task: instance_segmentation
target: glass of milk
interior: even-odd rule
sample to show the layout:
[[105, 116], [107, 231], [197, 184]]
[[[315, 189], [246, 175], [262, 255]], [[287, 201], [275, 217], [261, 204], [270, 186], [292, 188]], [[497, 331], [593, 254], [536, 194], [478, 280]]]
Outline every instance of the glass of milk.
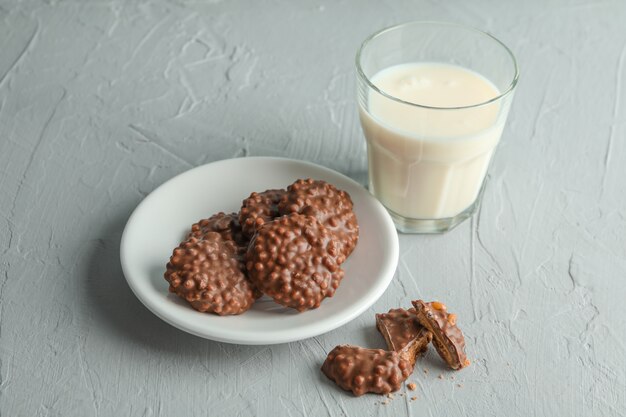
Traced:
[[360, 119], [367, 143], [370, 190], [389, 211], [399, 231], [407, 233], [440, 233], [451, 229], [477, 211], [488, 170], [505, 124], [518, 79], [518, 68], [512, 52], [501, 42], [485, 32], [456, 24], [433, 22], [412, 22], [381, 30], [365, 40], [357, 54], [356, 60]]

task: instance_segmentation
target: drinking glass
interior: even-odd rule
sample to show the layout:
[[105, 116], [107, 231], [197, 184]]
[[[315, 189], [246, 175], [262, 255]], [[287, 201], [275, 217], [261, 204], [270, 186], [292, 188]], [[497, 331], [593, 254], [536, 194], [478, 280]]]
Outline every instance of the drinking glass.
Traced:
[[[488, 33], [458, 24], [437, 22], [413, 22], [395, 26], [376, 32], [364, 41], [356, 56], [357, 82], [357, 97], [361, 123], [367, 144], [370, 192], [386, 207], [399, 231], [407, 233], [440, 233], [450, 230], [475, 213], [481, 199], [487, 173], [506, 121], [519, 75], [515, 56], [503, 43]], [[445, 94], [436, 91], [419, 101], [406, 99], [401, 92], [406, 88], [429, 88], [437, 82], [446, 87], [459, 88], [464, 97], [462, 104], [447, 104]], [[412, 76], [413, 67], [422, 72]], [[487, 95], [484, 88], [492, 88]]]

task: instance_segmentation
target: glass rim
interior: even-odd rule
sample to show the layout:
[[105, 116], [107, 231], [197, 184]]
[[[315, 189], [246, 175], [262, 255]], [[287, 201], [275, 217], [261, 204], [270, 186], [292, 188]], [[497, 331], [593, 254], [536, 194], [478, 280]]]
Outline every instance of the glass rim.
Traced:
[[[511, 94], [514, 90], [519, 80], [519, 70], [516, 58], [511, 50], [504, 43], [494, 36], [487, 32], [474, 27], [456, 23], [437, 21], [411, 21], [384, 28], [373, 33], [364, 40], [358, 50], [356, 56], [357, 75], [366, 82], [368, 86], [380, 94], [394, 101], [411, 106], [428, 109], [439, 110], [455, 110], [475, 108], [487, 105], [500, 100]], [[512, 60], [514, 71], [513, 77], [507, 88], [500, 94], [488, 100], [474, 104], [462, 106], [446, 107], [430, 106], [406, 101], [385, 92], [377, 87], [364, 72], [361, 66], [361, 56], [364, 49], [372, 40], [388, 32], [410, 25], [432, 25], [449, 26], [463, 29], [473, 31], [492, 39], [504, 49]]]

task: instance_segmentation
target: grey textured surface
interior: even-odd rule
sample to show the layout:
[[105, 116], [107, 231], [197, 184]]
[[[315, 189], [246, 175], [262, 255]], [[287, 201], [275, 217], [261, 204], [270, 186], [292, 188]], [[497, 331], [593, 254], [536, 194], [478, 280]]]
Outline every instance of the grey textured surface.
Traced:
[[[198, 415], [383, 416], [626, 416], [626, 4], [622, 1], [437, 2], [325, 1], [320, 3], [260, 0], [235, 2], [167, 1], [136, 2], [96, 1], [0, 1], [0, 412], [2, 416], [185, 416]], [[180, 332], [152, 315], [135, 299], [125, 283], [119, 263], [119, 236], [131, 211], [145, 195], [168, 178], [197, 165], [221, 159], [251, 155], [274, 155], [310, 160], [338, 170], [362, 182], [366, 171], [364, 146], [355, 108], [353, 56], [362, 38], [380, 27], [413, 19], [457, 21], [486, 29], [507, 42], [519, 58], [522, 78], [479, 215], [443, 237], [401, 236], [401, 259], [395, 279], [383, 297], [370, 310], [343, 328], [310, 340], [278, 346], [236, 346], [211, 342]], [[457, 373], [447, 372], [433, 352], [420, 362], [412, 379], [419, 387], [382, 405], [378, 396], [351, 397], [328, 382], [318, 370], [327, 352], [339, 342], [383, 346], [374, 326], [374, 313], [404, 304], [417, 297], [444, 300], [456, 312], [467, 335], [472, 367]]]

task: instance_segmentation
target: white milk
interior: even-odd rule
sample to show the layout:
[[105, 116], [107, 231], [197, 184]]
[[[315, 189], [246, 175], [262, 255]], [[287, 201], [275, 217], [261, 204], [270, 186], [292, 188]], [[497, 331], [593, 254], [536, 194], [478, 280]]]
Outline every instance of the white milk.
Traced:
[[499, 103], [467, 109], [451, 109], [485, 102], [499, 95], [498, 89], [489, 81], [477, 73], [458, 66], [434, 63], [411, 63], [388, 67], [370, 79], [384, 93], [407, 102], [446, 109], [430, 109], [398, 102], [371, 90], [368, 110], [360, 109], [361, 121], [368, 144], [370, 183], [373, 192], [387, 208], [404, 217], [418, 219], [436, 219], [452, 217], [462, 212], [476, 200], [495, 148], [502, 133], [505, 117], [499, 117]]

